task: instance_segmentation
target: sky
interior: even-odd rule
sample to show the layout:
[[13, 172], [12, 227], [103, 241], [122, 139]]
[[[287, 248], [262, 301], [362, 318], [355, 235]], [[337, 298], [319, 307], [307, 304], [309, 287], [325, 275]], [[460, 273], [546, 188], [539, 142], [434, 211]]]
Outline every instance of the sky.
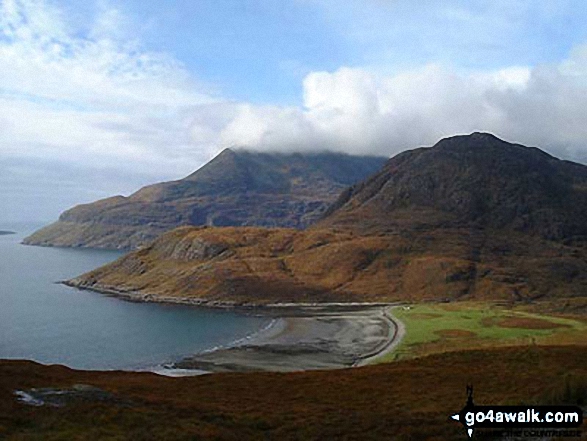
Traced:
[[561, 158], [587, 163], [587, 3], [582, 0], [441, 0], [182, 0], [165, 2], [149, 0], [0, 0], [0, 222], [55, 220], [62, 211], [74, 205], [118, 194], [129, 195], [143, 185], [187, 176], [226, 147], [245, 147], [265, 151], [305, 151], [326, 150], [392, 156], [407, 149], [434, 144], [443, 137], [480, 131], [490, 132], [508, 141], [537, 146]]

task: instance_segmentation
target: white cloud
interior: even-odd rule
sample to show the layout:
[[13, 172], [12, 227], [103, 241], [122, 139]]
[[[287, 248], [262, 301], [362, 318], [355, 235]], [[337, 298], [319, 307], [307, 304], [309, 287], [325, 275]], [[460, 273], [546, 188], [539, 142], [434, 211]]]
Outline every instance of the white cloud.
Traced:
[[[489, 131], [508, 140], [541, 147], [565, 158], [587, 161], [587, 45], [574, 47], [566, 60], [556, 64], [533, 66], [507, 66], [499, 69], [470, 71], [445, 62], [430, 63], [390, 74], [380, 67], [341, 67], [331, 72], [303, 70], [303, 106], [256, 105], [230, 101], [199, 81], [177, 60], [168, 54], [149, 51], [142, 47], [135, 24], [119, 10], [102, 1], [93, 22], [81, 31], [79, 23], [70, 23], [62, 11], [43, 0], [0, 0], [0, 165], [22, 160], [42, 167], [61, 168], [60, 173], [47, 173], [48, 179], [62, 182], [70, 173], [79, 199], [90, 200], [97, 194], [114, 192], [101, 176], [115, 176], [123, 193], [143, 184], [188, 174], [224, 147], [245, 146], [263, 150], [334, 150], [352, 153], [392, 155], [408, 148], [433, 144], [442, 137], [475, 131]], [[42, 182], [43, 192], [50, 192], [48, 182], [37, 178], [45, 173], [24, 168], [18, 173], [18, 182]], [[445, 32], [440, 26], [412, 44], [434, 45], [435, 32]], [[453, 22], [467, 18], [462, 10], [445, 10]], [[56, 214], [72, 203], [73, 198], [66, 205], [46, 207], [44, 212]], [[11, 206], [4, 191], [0, 205]], [[504, 15], [524, 16], [516, 8]], [[100, 178], [82, 177], [93, 172]], [[507, 19], [502, 26], [509, 27], [513, 20]]]
[[323, 149], [391, 155], [403, 149], [436, 142], [440, 137], [480, 130], [493, 132], [511, 140], [539, 145], [574, 158], [585, 158], [584, 143], [587, 138], [584, 109], [587, 104], [587, 46], [576, 47], [566, 60], [555, 66], [513, 66], [493, 71], [463, 72], [446, 65], [432, 64], [388, 76], [370, 68], [342, 67], [333, 72], [309, 72], [303, 80], [303, 107], [233, 103], [207, 91], [178, 61], [167, 55], [143, 50], [137, 40], [128, 40], [126, 36], [134, 25], [117, 9], [102, 1], [93, 24], [85, 35], [74, 32], [60, 10], [41, 0], [3, 0], [1, 4], [0, 36], [0, 154], [12, 157], [39, 157], [103, 168], [107, 167], [145, 172], [165, 169], [167, 178], [187, 173], [225, 146], [244, 146], [268, 150], [306, 150]]
[[559, 65], [531, 67], [514, 66], [500, 70], [459, 73], [454, 69], [433, 64], [395, 75], [387, 76], [365, 69], [344, 67], [332, 72], [312, 72], [304, 80], [304, 108], [264, 107], [241, 106], [236, 116], [221, 133], [220, 142], [226, 145], [241, 143], [255, 148], [269, 150], [286, 148], [307, 149], [325, 148], [350, 152], [391, 155], [407, 148], [432, 144], [445, 136], [476, 131], [488, 131], [512, 141], [539, 146], [564, 157], [583, 161], [587, 160], [587, 82], [587, 49], [575, 48], [569, 58]]
[[[74, 33], [59, 10], [42, 0], [4, 0], [0, 7], [0, 122], [2, 129], [0, 154], [15, 156], [48, 157], [103, 166], [150, 169], [157, 163], [170, 172], [187, 172], [209, 156], [207, 151], [195, 148], [188, 134], [190, 114], [193, 107], [217, 101], [211, 94], [199, 92], [202, 88], [176, 60], [164, 54], [142, 50], [138, 42], [123, 39], [128, 20], [117, 10], [102, 3], [94, 24], [86, 34], [81, 36]], [[181, 164], [187, 157], [189, 164]]]

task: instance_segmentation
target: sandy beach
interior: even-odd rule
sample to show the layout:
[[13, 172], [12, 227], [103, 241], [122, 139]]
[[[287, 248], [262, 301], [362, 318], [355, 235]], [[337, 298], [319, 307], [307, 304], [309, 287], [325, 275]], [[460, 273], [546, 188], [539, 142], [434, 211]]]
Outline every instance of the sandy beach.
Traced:
[[306, 370], [343, 368], [367, 364], [395, 347], [403, 335], [403, 327], [391, 317], [388, 306], [361, 306], [322, 305], [318, 306], [283, 306], [264, 309], [263, 314], [272, 314], [275, 318], [268, 328], [231, 346], [193, 355], [175, 363], [172, 367], [178, 369], [195, 369], [213, 372], [240, 371], [277, 371], [284, 372]]
[[405, 331], [402, 323], [390, 315], [394, 304], [378, 303], [282, 303], [265, 305], [239, 304], [194, 298], [171, 297], [121, 290], [110, 287], [80, 285], [74, 280], [60, 282], [78, 289], [90, 290], [132, 302], [150, 302], [179, 304], [197, 307], [239, 310], [248, 313], [272, 318], [270, 325], [256, 333], [229, 345], [193, 355], [176, 362], [157, 372], [161, 374], [180, 372], [224, 372], [271, 371], [286, 372], [306, 370], [346, 368], [368, 364], [394, 349], [401, 340]]

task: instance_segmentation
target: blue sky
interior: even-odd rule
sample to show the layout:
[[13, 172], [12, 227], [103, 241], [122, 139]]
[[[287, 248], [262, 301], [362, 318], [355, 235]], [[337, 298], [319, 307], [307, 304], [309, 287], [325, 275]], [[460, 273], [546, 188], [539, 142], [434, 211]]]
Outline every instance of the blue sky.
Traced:
[[[127, 26], [130, 36], [140, 38], [143, 47], [153, 51], [164, 52], [181, 61], [192, 74], [222, 92], [223, 96], [258, 103], [301, 104], [301, 75], [312, 69], [335, 69], [342, 64], [358, 61], [352, 53], [354, 49], [329, 19], [325, 10], [317, 4], [300, 1], [258, 1], [216, 0], [192, 1], [186, 0], [177, 2], [131, 1], [116, 3], [115, 7], [126, 17], [132, 17], [132, 25]], [[89, 24], [100, 8], [97, 3], [67, 2], [65, 8]]]
[[215, 87], [226, 97], [255, 103], [302, 104], [301, 78], [310, 71], [332, 71], [342, 66], [370, 66], [386, 72], [395, 72], [429, 63], [443, 63], [459, 69], [494, 69], [516, 65], [531, 66], [559, 61], [567, 57], [573, 47], [587, 40], [587, 5], [581, 1], [446, 1], [380, 0], [364, 1], [350, 0], [342, 2], [322, 0], [191, 0], [167, 2], [129, 0], [122, 2], [83, 2], [69, 1], [62, 3], [63, 10], [78, 20], [82, 37], [93, 24], [93, 20], [102, 8], [115, 8], [128, 20], [120, 31], [122, 36], [140, 39], [143, 48], [169, 54], [183, 63], [193, 75]]
[[0, 204], [5, 207], [0, 220], [51, 220], [71, 205], [115, 194], [128, 194], [148, 183], [179, 178], [192, 172], [225, 147], [242, 146], [263, 150], [330, 150], [390, 156], [408, 148], [433, 144], [442, 137], [474, 131], [489, 131], [508, 140], [537, 146], [565, 158], [587, 163], [587, 4], [583, 1], [513, 1], [347, 0], [189, 0], [163, 2], [130, 0], [0, 0]]

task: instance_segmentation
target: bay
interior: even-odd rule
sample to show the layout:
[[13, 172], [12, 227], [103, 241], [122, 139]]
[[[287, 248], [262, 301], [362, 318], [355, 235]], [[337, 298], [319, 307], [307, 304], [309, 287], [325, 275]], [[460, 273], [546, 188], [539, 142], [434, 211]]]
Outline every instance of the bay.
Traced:
[[101, 250], [39, 247], [20, 245], [21, 239], [34, 230], [36, 226], [0, 225], [0, 229], [18, 231], [15, 235], [0, 235], [0, 358], [29, 359], [44, 363], [56, 363], [79, 369], [99, 369], [156, 370], [166, 363], [175, 361], [187, 355], [225, 345], [254, 334], [270, 324], [270, 319], [232, 311], [197, 308], [185, 306], [148, 303], [132, 303], [97, 293], [70, 288], [56, 282], [81, 274], [120, 257], [122, 252]]

